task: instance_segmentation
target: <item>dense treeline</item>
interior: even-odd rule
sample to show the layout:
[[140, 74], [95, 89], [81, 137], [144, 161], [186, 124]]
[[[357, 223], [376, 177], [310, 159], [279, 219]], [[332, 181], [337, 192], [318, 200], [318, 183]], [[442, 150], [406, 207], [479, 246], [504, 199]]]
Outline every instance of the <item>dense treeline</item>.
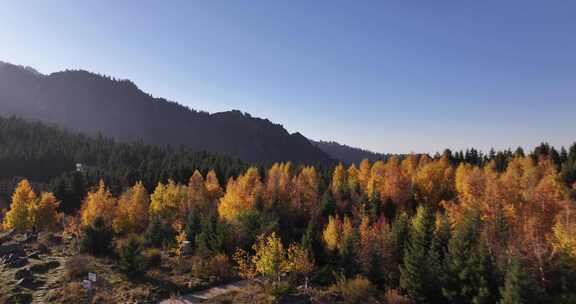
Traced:
[[[170, 179], [160, 183], [149, 193], [141, 182], [115, 196], [103, 181], [86, 195], [77, 218], [67, 220], [66, 231], [82, 235], [83, 249], [94, 254], [102, 254], [103, 243], [135, 233], [143, 235], [142, 241], [134, 241], [131, 246], [160, 247], [183, 256], [188, 246], [196, 259], [221, 263], [233, 260], [238, 275], [246, 278], [265, 277], [273, 286], [310, 281], [316, 286], [334, 284], [333, 291], [343, 293], [351, 289], [347, 284], [376, 287], [387, 296], [419, 303], [573, 303], [576, 273], [576, 217], [574, 173], [576, 144], [569, 151], [557, 153], [545, 144], [526, 156], [520, 151], [483, 156], [475, 152], [445, 153], [432, 158], [427, 155], [409, 155], [376, 162], [363, 161], [357, 166], [337, 165], [325, 179], [314, 167], [296, 167], [288, 163], [275, 164], [265, 171], [252, 167], [225, 182], [213, 171], [193, 173], [185, 184]], [[5, 216], [4, 227], [25, 230], [35, 227], [54, 227], [52, 223], [37, 223], [38, 218], [58, 220], [53, 211], [58, 204], [48, 192], [39, 200], [26, 182], [22, 182], [13, 195], [12, 209]]]
[[[113, 140], [99, 136], [95, 138], [68, 132], [58, 128], [39, 123], [32, 123], [16, 118], [0, 118], [0, 179], [3, 184], [2, 190], [14, 185], [13, 177], [25, 177], [40, 185], [40, 189], [50, 189], [63, 202], [62, 206], [67, 212], [79, 208], [82, 199], [89, 188], [97, 184], [103, 178], [113, 193], [118, 194], [124, 189], [140, 181], [149, 189], [153, 189], [158, 182], [170, 179], [179, 182], [185, 182], [196, 169], [205, 172], [213, 169], [220, 180], [237, 174], [246, 168], [245, 164], [237, 159], [206, 152], [196, 152], [184, 147], [166, 148], [149, 145], [140, 142], [132, 143], [118, 143]], [[77, 172], [76, 164], [82, 164], [81, 172]], [[7, 192], [0, 195], [6, 196]]]

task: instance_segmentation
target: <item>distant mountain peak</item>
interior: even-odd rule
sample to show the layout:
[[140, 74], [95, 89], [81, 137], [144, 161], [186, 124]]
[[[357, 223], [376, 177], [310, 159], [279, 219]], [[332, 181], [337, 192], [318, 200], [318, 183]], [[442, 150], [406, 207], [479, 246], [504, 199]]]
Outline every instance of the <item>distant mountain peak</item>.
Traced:
[[131, 80], [119, 79], [83, 70], [68, 70], [49, 74], [42, 77], [29, 77], [40, 73], [33, 69], [7, 64], [2, 66], [13, 68], [0, 68], [0, 114], [5, 116], [14, 115], [29, 119], [55, 124], [74, 131], [90, 134], [101, 134], [123, 141], [132, 141], [141, 140], [152, 144], [178, 146], [184, 145], [194, 149], [222, 153], [238, 157], [246, 161], [264, 163], [284, 161], [292, 161], [296, 163], [314, 164], [319, 163], [330, 164], [334, 162], [330, 156], [312, 144], [300, 134], [290, 134], [282, 125], [273, 123], [267, 119], [257, 118], [239, 110], [234, 110], [210, 114], [193, 110], [185, 106], [161, 98], [157, 98], [139, 89]]
[[382, 159], [386, 159], [390, 156], [387, 154], [377, 153], [365, 149], [353, 147], [346, 145], [341, 144], [334, 141], [318, 141], [310, 140], [310, 142], [322, 150], [333, 158], [347, 164], [360, 163], [363, 159], [367, 159], [373, 161]]

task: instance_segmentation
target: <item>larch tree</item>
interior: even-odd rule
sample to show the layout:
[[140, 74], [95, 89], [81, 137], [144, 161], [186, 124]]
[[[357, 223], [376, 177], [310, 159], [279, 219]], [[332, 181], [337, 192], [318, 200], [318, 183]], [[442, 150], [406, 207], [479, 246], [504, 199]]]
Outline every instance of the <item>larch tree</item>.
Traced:
[[237, 219], [239, 215], [247, 211], [253, 210], [258, 202], [262, 199], [262, 195], [264, 187], [261, 181], [257, 168], [253, 167], [246, 171], [246, 173], [240, 176], [235, 180], [231, 178], [227, 185], [225, 194], [222, 198], [218, 210], [220, 217], [229, 221], [233, 221]]
[[58, 207], [60, 203], [52, 193], [42, 193], [39, 201], [38, 205], [35, 210], [35, 222], [36, 226], [39, 230], [54, 231], [58, 229], [60, 221], [63, 215], [58, 212]]
[[315, 266], [314, 261], [312, 257], [310, 252], [304, 247], [300, 245], [296, 244], [291, 244], [288, 248], [287, 253], [287, 257], [283, 268], [285, 272], [291, 273], [297, 276], [304, 276], [305, 281], [304, 285], [305, 290], [309, 289], [308, 288], [308, 280], [309, 276], [314, 270]]
[[100, 180], [98, 187], [88, 193], [82, 205], [80, 213], [81, 215], [82, 225], [85, 227], [89, 226], [96, 218], [101, 217], [107, 226], [111, 228], [116, 211], [116, 200], [112, 194], [107, 190], [103, 180]]
[[286, 252], [280, 238], [274, 232], [268, 236], [264, 235], [261, 235], [253, 247], [255, 253], [252, 258], [257, 272], [279, 283], [281, 275], [282, 269], [286, 262]]
[[347, 173], [343, 165], [341, 163], [337, 166], [336, 166], [332, 175], [332, 178], [330, 186], [332, 193], [333, 197], [338, 201], [342, 201], [345, 197], [348, 192], [347, 185]]
[[205, 187], [207, 192], [207, 196], [209, 200], [213, 205], [214, 206], [216, 206], [217, 202], [223, 195], [223, 191], [217, 176], [214, 170], [210, 170], [207, 174], [205, 180]]
[[118, 205], [115, 219], [113, 224], [114, 230], [118, 233], [139, 233], [144, 231], [148, 225], [148, 213], [150, 206], [150, 196], [141, 182], [137, 182], [134, 186], [123, 193], [118, 200]]
[[24, 179], [18, 183], [17, 187], [12, 195], [10, 209], [6, 214], [3, 225], [5, 229], [13, 229], [19, 232], [23, 232], [31, 230], [34, 225], [34, 216], [37, 198], [27, 179]]

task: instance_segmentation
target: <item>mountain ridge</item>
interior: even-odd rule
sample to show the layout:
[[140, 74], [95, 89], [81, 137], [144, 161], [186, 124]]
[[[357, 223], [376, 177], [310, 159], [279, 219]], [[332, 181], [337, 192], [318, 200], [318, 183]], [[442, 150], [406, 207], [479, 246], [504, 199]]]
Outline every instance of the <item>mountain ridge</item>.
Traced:
[[235, 110], [212, 113], [195, 110], [175, 102], [153, 96], [141, 90], [131, 80], [117, 79], [83, 70], [66, 70], [43, 75], [32, 68], [2, 62], [0, 66], [0, 113], [6, 116], [14, 115], [28, 119], [57, 124], [67, 129], [92, 135], [100, 133], [122, 141], [131, 141], [142, 140], [151, 144], [168, 145], [185, 145], [198, 150], [205, 150], [235, 156], [249, 162], [262, 163], [285, 161], [308, 164], [333, 164], [334, 159], [306, 139], [299, 133], [289, 133], [282, 125]]

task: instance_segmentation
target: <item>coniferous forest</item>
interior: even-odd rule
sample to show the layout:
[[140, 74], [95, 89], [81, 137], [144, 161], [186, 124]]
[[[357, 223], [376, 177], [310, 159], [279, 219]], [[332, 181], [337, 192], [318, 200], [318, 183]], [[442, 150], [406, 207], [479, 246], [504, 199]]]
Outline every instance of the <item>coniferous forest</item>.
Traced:
[[[384, 159], [322, 168], [291, 163], [249, 164], [228, 157], [182, 148], [159, 147], [138, 143], [118, 143], [103, 137], [88, 137], [38, 123], [31, 123], [15, 118], [0, 119], [0, 176], [6, 204], [2, 214], [2, 235], [0, 245], [22, 238], [36, 237], [25, 249], [51, 256], [64, 273], [48, 296], [52, 302], [75, 303], [88, 299], [100, 303], [138, 302], [151, 303], [225, 283], [248, 282], [248, 291], [229, 294], [213, 300], [220, 303], [269, 302], [292, 299], [324, 303], [575, 303], [576, 295], [576, 143], [567, 150], [541, 144], [532, 151], [490, 151], [487, 155], [473, 149], [439, 154], [390, 155]], [[16, 287], [11, 284], [0, 287], [5, 303], [32, 300], [28, 292], [41, 279], [18, 272], [20, 277], [29, 280]], [[88, 272], [97, 273], [102, 280], [90, 294], [78, 284]], [[3, 275], [18, 267], [18, 259], [2, 258]]]

